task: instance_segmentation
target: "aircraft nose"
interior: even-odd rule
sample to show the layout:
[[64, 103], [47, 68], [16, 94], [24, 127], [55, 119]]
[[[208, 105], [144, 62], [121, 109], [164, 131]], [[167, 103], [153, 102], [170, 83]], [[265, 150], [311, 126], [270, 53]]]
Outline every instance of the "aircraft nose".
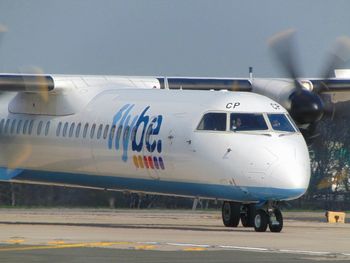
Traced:
[[286, 136], [286, 138], [280, 138], [283, 140], [278, 148], [278, 153], [279, 159], [276, 165], [273, 167], [270, 179], [275, 183], [276, 188], [284, 189], [290, 194], [286, 194], [287, 197], [288, 195], [288, 199], [294, 199], [299, 197], [305, 193], [308, 187], [310, 178], [310, 165], [309, 154], [308, 149], [304, 140], [300, 134], [296, 136]]

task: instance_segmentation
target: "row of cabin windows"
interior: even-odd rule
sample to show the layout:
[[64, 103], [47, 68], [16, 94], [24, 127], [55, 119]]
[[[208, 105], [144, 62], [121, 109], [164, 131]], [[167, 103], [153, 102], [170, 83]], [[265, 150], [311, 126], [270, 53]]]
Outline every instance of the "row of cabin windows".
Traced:
[[[127, 139], [131, 134], [131, 139], [134, 140], [136, 136], [136, 127], [131, 131], [129, 126], [124, 127], [121, 125], [117, 127], [114, 125], [92, 124], [86, 123], [83, 125], [80, 121], [77, 125], [74, 121], [73, 123], [65, 122], [66, 123], [59, 122], [57, 126], [56, 132], [56, 136], [68, 137], [70, 138], [74, 137], [78, 138], [81, 136], [84, 138], [90, 137], [92, 139], [96, 136], [97, 139], [107, 139], [107, 137], [112, 138], [116, 137], [117, 139], [121, 138], [123, 132], [124, 139]], [[0, 122], [0, 134], [15, 134], [32, 135], [34, 131], [34, 120], [8, 119], [2, 119]], [[42, 133], [46, 136], [49, 134], [51, 122], [49, 121], [45, 122], [40, 120], [36, 129], [36, 133], [39, 137]], [[152, 127], [149, 127], [146, 133], [146, 138], [150, 138], [152, 131]]]
[[[7, 120], [3, 119], [0, 122], [0, 134], [25, 134], [32, 135], [33, 131], [34, 124], [34, 120], [8, 119]], [[50, 121], [45, 122], [45, 126], [43, 121], [40, 121], [37, 128], [37, 135], [41, 135], [42, 131], [44, 131], [44, 135], [47, 136], [49, 132], [50, 126]]]
[[[82, 123], [77, 124], [74, 122], [70, 124], [67, 122], [63, 123], [59, 122], [56, 132], [56, 136], [70, 137], [70, 138], [74, 136], [78, 138], [82, 135], [83, 139], [89, 136], [92, 140], [96, 132], [96, 138], [99, 139], [101, 138], [106, 139], [108, 136], [110, 125], [106, 125], [100, 124], [97, 128], [97, 124], [93, 124], [89, 131], [89, 123], [85, 123], [84, 127], [82, 127]], [[32, 135], [34, 131], [34, 120], [10, 119], [2, 119], [0, 122], [0, 134], [15, 134]], [[36, 133], [39, 137], [42, 133], [46, 136], [49, 134], [51, 122], [49, 121], [45, 122], [40, 120], [37, 126]], [[111, 139], [114, 135], [116, 127], [114, 124], [110, 132]], [[122, 130], [123, 126], [119, 126], [116, 135], [120, 137]]]
[[[89, 130], [90, 123], [85, 123], [84, 128], [81, 123], [76, 124], [75, 122], [68, 124], [70, 123], [66, 122], [63, 124], [64, 123], [60, 122], [59, 123], [56, 130], [56, 136], [71, 137], [69, 138], [74, 137], [78, 138], [82, 135], [83, 139], [89, 136], [92, 140], [94, 137], [96, 131], [96, 138], [98, 139], [102, 138], [105, 139], [107, 138], [110, 125], [106, 125], [100, 124], [97, 128], [97, 124], [93, 124]], [[111, 137], [114, 135], [115, 125], [112, 126]]]
[[[90, 125], [89, 123], [81, 124], [83, 123], [70, 123], [66, 122], [64, 123], [60, 122], [57, 127], [56, 132], [56, 136], [69, 137], [69, 138], [74, 137], [79, 138], [81, 135], [84, 139], [88, 137], [92, 139], [94, 138], [101, 139], [113, 138], [115, 137], [118, 141], [121, 137], [123, 131], [124, 140], [127, 140], [130, 135], [132, 141], [135, 139], [137, 130], [135, 126], [131, 132], [130, 130], [130, 126], [125, 126], [125, 127], [121, 125], [117, 127], [114, 125], [110, 126], [108, 123], [107, 125], [99, 124], [100, 125], [94, 124]], [[146, 131], [146, 138], [150, 138], [152, 131], [152, 126]]]

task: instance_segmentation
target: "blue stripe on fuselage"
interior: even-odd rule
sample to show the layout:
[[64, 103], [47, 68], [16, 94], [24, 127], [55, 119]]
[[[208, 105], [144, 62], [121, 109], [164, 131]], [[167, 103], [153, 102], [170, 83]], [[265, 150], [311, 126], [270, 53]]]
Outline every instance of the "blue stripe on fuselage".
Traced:
[[[181, 182], [167, 181], [147, 179], [141, 179], [109, 176], [78, 174], [57, 172], [24, 170], [22, 172], [13, 177], [6, 179], [7, 180], [12, 179], [22, 181], [42, 182], [47, 183], [76, 185], [80, 186], [102, 188], [106, 189], [125, 190], [164, 194], [169, 195], [177, 195], [210, 198], [227, 200], [246, 201], [277, 200], [292, 199], [302, 195], [306, 189], [283, 189], [263, 187], [244, 187], [244, 191], [240, 187], [228, 185], [221, 185], [197, 183]], [[6, 178], [0, 178], [3, 180]]]
[[7, 181], [12, 179], [24, 171], [20, 169], [17, 169], [1, 168], [0, 169], [0, 180], [2, 180]]

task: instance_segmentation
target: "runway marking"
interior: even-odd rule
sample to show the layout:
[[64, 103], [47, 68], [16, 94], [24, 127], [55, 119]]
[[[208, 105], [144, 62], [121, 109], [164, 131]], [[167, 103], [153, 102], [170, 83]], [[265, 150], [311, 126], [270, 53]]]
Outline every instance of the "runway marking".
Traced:
[[49, 245], [61, 245], [66, 243], [63, 241], [61, 241], [57, 240], [59, 241], [50, 241], [46, 243]]
[[300, 254], [317, 255], [324, 255], [331, 254], [331, 252], [312, 251], [296, 250], [283, 249], [280, 249], [276, 251], [287, 253], [295, 253]]
[[0, 247], [0, 252], [5, 251], [21, 251], [32, 250], [53, 249], [76, 248], [89, 247], [104, 247], [116, 245], [127, 245], [134, 244], [136, 243], [128, 242], [92, 242], [88, 243], [77, 243], [65, 244], [45, 245], [30, 246], [22, 247]]
[[17, 239], [10, 239], [5, 241], [6, 243], [13, 244], [20, 244], [26, 241], [24, 240], [26, 239], [15, 238]]
[[207, 248], [212, 247], [211, 245], [203, 244], [199, 244], [183, 243], [165, 243], [166, 245], [175, 246], [180, 246], [195, 247], [202, 247]]
[[191, 247], [183, 249], [183, 251], [206, 251], [209, 249], [202, 247]]
[[136, 246], [135, 249], [140, 250], [151, 250], [156, 248], [156, 246], [152, 245], [139, 245], [141, 246]]
[[244, 250], [248, 250], [263, 251], [269, 251], [269, 249], [265, 248], [249, 247], [235, 246], [225, 245], [221, 245], [217, 247], [222, 248], [229, 249]]
[[321, 251], [298, 250], [288, 249], [276, 249], [268, 248], [250, 247], [227, 245], [216, 245], [200, 244], [184, 243], [162, 242], [147, 241], [143, 242], [117, 241], [84, 242], [78, 243], [66, 243], [62, 240], [55, 240], [47, 242], [47, 245], [32, 245], [17, 247], [14, 245], [22, 245], [25, 241], [25, 239], [13, 238], [5, 242], [14, 246], [10, 246], [0, 247], [0, 252], [13, 251], [45, 250], [52, 249], [78, 248], [107, 247], [122, 245], [128, 245], [127, 249], [133, 248], [139, 250], [151, 250], [156, 249], [161, 246], [168, 246], [183, 247], [179, 250], [186, 251], [205, 251], [209, 249], [225, 249], [245, 251], [276, 253], [284, 253], [315, 256], [322, 258], [322, 256], [331, 257], [340, 256], [350, 258], [350, 253], [336, 253]]

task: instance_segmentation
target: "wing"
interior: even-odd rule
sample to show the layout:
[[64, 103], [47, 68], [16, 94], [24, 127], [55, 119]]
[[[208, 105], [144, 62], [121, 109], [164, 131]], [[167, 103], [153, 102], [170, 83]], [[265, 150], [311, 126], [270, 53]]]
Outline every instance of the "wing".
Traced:
[[50, 91], [54, 89], [54, 81], [51, 75], [38, 75], [16, 74], [0, 74], [0, 91], [18, 92], [22, 91], [27, 92], [46, 92]]

